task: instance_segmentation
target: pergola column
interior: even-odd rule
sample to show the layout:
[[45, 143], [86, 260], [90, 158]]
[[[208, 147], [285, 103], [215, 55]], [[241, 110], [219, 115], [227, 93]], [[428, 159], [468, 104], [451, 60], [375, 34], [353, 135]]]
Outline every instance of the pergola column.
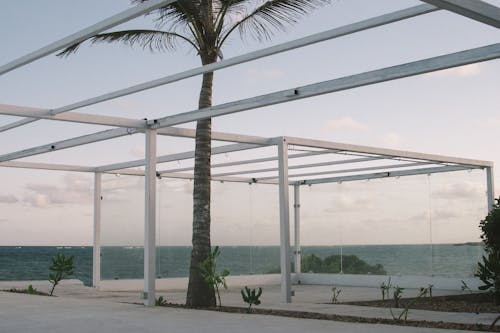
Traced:
[[492, 167], [488, 167], [486, 168], [487, 186], [487, 192], [488, 212], [492, 211], [495, 202], [494, 181], [493, 169]]
[[278, 149], [279, 186], [280, 227], [280, 257], [281, 279], [281, 301], [284, 303], [291, 303], [291, 287], [290, 264], [290, 237], [289, 214], [289, 196], [288, 173], [288, 145], [285, 138], [283, 138], [277, 143]]
[[149, 129], [145, 131], [146, 140], [145, 165], [145, 206], [144, 261], [144, 304], [147, 306], [155, 306], [155, 301], [156, 259], [155, 261], [156, 243], [155, 244], [156, 237], [155, 233], [156, 215], [156, 152], [157, 134], [156, 130]]
[[102, 192], [101, 173], [97, 172], [94, 175], [94, 217], [93, 240], [93, 274], [92, 285], [94, 288], [98, 288], [100, 284], [101, 276], [101, 234], [101, 210]]
[[301, 273], [301, 256], [300, 233], [300, 184], [294, 184], [294, 230], [295, 252], [295, 273]]

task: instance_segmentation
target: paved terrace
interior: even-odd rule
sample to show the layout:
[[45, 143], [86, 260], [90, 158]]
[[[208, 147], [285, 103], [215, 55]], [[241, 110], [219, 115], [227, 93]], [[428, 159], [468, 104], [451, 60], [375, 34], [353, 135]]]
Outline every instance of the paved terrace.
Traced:
[[[0, 292], [0, 332], [122, 332], [205, 332], [365, 332], [448, 332], [441, 330], [374, 324], [364, 324], [255, 315], [222, 313], [210, 311], [191, 310], [160, 307], [148, 308], [141, 305], [140, 292], [128, 292], [100, 291], [84, 286], [79, 281], [70, 280], [56, 287], [55, 294], [59, 297], [48, 297]], [[266, 285], [261, 299], [263, 304], [258, 308], [280, 309], [377, 318], [392, 318], [388, 309], [336, 304], [329, 304], [331, 295], [331, 286], [294, 285], [295, 294], [292, 304], [279, 304], [280, 287], [276, 285]], [[447, 313], [417, 310], [410, 310], [408, 320], [418, 320], [490, 324], [498, 314]], [[379, 288], [348, 287], [340, 287], [342, 291], [339, 297], [340, 301], [379, 299], [380, 295]], [[231, 288], [221, 292], [223, 305], [238, 306], [245, 306], [241, 299], [240, 288]], [[7, 289], [13, 287], [24, 288], [30, 283], [40, 291], [49, 290], [48, 282], [40, 281], [29, 282], [0, 282], [0, 289]], [[170, 302], [181, 303], [185, 302], [185, 290], [158, 291]], [[456, 291], [433, 290], [434, 296], [457, 293]], [[409, 297], [417, 294], [417, 290], [405, 289], [405, 295]]]

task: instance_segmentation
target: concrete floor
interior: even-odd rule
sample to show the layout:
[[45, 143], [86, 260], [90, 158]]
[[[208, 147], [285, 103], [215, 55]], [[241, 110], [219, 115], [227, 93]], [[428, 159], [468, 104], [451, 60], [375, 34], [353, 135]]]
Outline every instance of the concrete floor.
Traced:
[[[75, 281], [66, 281], [62, 285], [57, 287], [55, 293], [58, 297], [48, 297], [0, 292], [0, 332], [69, 332], [73, 333], [84, 332], [201, 332], [205, 333], [218, 332], [381, 332], [448, 332], [440, 330], [384, 325], [363, 324], [255, 315], [221, 313], [217, 312], [168, 308], [163, 307], [149, 308], [132, 303], [141, 301], [138, 292], [101, 292]], [[294, 286], [295, 296], [292, 304], [279, 304], [279, 285], [264, 286], [261, 308], [281, 309], [378, 318], [391, 318], [388, 309], [335, 304], [329, 304], [331, 293], [331, 287], [306, 285]], [[448, 313], [414, 310], [410, 310], [409, 319], [490, 324], [498, 314], [482, 314]], [[339, 297], [340, 301], [367, 299], [378, 299], [380, 291], [376, 288], [340, 287], [342, 291]], [[222, 300], [224, 305], [244, 306], [237, 288], [222, 291]], [[185, 299], [185, 290], [157, 292], [171, 302], [183, 303]], [[20, 282], [12, 283], [0, 282], [0, 290], [11, 286], [26, 287], [29, 282]], [[30, 282], [40, 290], [48, 288], [47, 282]], [[416, 294], [417, 290], [405, 290], [408, 296]], [[451, 293], [435, 290], [434, 295]]]

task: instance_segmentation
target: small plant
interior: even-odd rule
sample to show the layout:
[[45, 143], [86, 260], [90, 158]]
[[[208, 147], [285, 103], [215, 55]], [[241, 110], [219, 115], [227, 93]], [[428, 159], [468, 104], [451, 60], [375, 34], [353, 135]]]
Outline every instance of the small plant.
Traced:
[[246, 285], [245, 288], [241, 290], [241, 294], [244, 302], [248, 304], [249, 304], [247, 311], [249, 313], [250, 313], [252, 304], [253, 305], [259, 305], [261, 304], [260, 297], [262, 294], [262, 288], [258, 287], [258, 291], [255, 289], [249, 289]]
[[432, 302], [432, 296], [433, 298], [432, 290], [434, 286], [432, 284], [428, 284], [428, 286], [427, 288], [421, 287], [420, 289], [421, 297], [425, 297], [429, 296], [430, 301]]
[[331, 292], [332, 290], [332, 294], [331, 303], [334, 304], [338, 302], [338, 298], [341, 292], [341, 289], [337, 289], [337, 287], [332, 287]]
[[[404, 322], [406, 323], [409, 311], [409, 310], [417, 300], [421, 298], [426, 296], [429, 292], [429, 288], [421, 288], [419, 293], [416, 298], [415, 298], [411, 301], [406, 303], [401, 313], [397, 316], [394, 315], [392, 308], [389, 308], [392, 316], [394, 320], [400, 320], [403, 318]], [[404, 290], [402, 289], [397, 286], [394, 288]]]
[[392, 286], [391, 283], [391, 277], [388, 278], [387, 285], [384, 281], [380, 286], [380, 288], [382, 296], [382, 301], [385, 301], [386, 297], [388, 300], [389, 296], [390, 290]]
[[49, 280], [52, 284], [52, 288], [49, 295], [52, 296], [55, 288], [59, 283], [62, 280], [68, 276], [73, 275], [74, 266], [73, 262], [74, 260], [74, 256], [66, 257], [63, 253], [59, 253], [52, 258], [52, 265], [48, 268], [55, 273], [49, 273]]
[[226, 278], [230, 273], [226, 268], [219, 274], [216, 270], [216, 260], [220, 253], [219, 247], [216, 245], [214, 249], [205, 260], [200, 263], [201, 274], [204, 280], [216, 293], [218, 300], [219, 306], [221, 306], [221, 300], [219, 290], [221, 286], [227, 289]]
[[27, 294], [34, 295], [38, 294], [38, 290], [35, 288], [30, 284], [26, 290], [27, 292]]
[[400, 286], [395, 286], [394, 289], [393, 294], [394, 306], [395, 308], [399, 308], [400, 306], [400, 300], [401, 300], [404, 289], [405, 288], [398, 287]]
[[167, 303], [167, 299], [163, 296], [159, 296], [159, 297], [155, 299], [155, 305], [158, 306], [165, 306]]
[[488, 255], [483, 256], [483, 262], [478, 262], [478, 269], [476, 275], [485, 284], [479, 287], [480, 290], [491, 290], [493, 295], [494, 302], [496, 305], [500, 304], [500, 251], [491, 251]]
[[462, 291], [466, 291], [470, 293], [471, 295], [473, 292], [472, 290], [464, 280], [461, 280], [462, 285], [461, 288]]

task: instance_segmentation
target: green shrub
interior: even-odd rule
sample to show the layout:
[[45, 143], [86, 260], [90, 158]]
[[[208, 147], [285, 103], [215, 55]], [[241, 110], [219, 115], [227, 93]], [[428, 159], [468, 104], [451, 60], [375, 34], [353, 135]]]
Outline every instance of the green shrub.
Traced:
[[492, 209], [484, 219], [480, 222], [481, 238], [484, 243], [484, 248], [486, 253], [482, 258], [482, 262], [478, 262], [478, 268], [475, 274], [484, 284], [478, 288], [481, 290], [490, 290], [493, 295], [494, 301], [496, 305], [500, 304], [500, 198], [495, 200], [496, 201]]
[[204, 280], [216, 293], [219, 302], [219, 306], [221, 306], [221, 300], [219, 290], [221, 286], [227, 289], [226, 278], [230, 273], [229, 270], [225, 269], [219, 274], [216, 269], [217, 262], [215, 261], [220, 254], [219, 246], [215, 246], [214, 250], [209, 255], [200, 265], [201, 274]]
[[258, 287], [258, 291], [255, 289], [250, 289], [246, 286], [243, 288], [245, 289], [241, 289], [241, 293], [243, 300], [245, 303], [249, 304], [247, 311], [249, 313], [250, 313], [252, 304], [253, 305], [259, 305], [261, 304], [260, 297], [262, 294], [262, 288]]
[[74, 256], [66, 257], [63, 253], [59, 253], [52, 258], [52, 265], [48, 268], [55, 273], [49, 273], [49, 280], [52, 284], [52, 288], [50, 294], [52, 296], [55, 288], [59, 283], [62, 280], [68, 276], [73, 275], [74, 266], [73, 262], [74, 260]]

